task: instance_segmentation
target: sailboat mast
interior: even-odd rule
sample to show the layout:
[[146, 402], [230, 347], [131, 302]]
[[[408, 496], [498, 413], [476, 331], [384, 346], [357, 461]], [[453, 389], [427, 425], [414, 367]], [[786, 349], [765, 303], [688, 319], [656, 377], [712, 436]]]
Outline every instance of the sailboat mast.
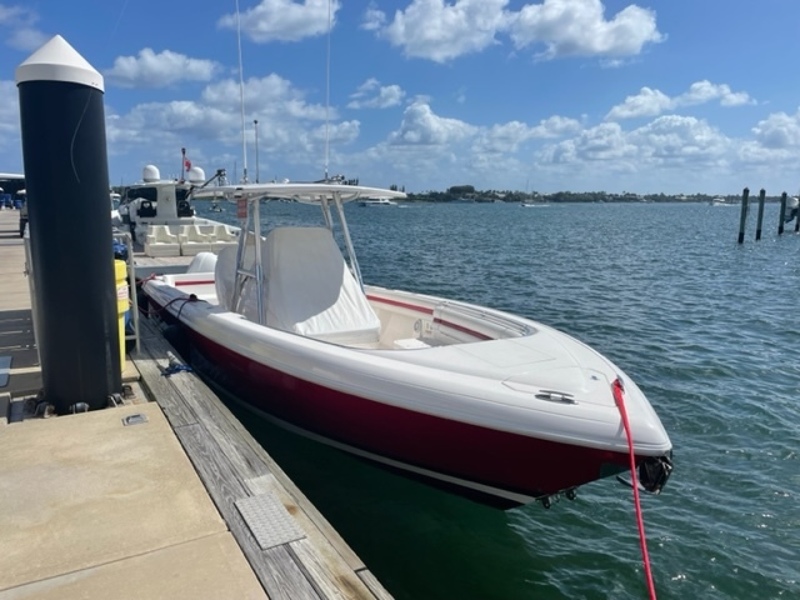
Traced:
[[241, 33], [241, 27], [239, 5], [238, 0], [236, 0], [237, 38], [238, 48], [240, 95], [241, 127], [242, 141], [243, 169], [243, 176], [242, 183], [248, 183], [247, 170], [247, 158], [246, 139], [245, 120], [244, 97], [243, 68], [242, 52]]

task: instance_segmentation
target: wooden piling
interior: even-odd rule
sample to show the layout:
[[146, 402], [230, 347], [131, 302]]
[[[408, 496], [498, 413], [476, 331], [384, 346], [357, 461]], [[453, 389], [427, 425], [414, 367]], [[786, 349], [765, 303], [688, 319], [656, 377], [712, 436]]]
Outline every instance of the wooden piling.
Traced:
[[762, 188], [759, 195], [759, 201], [757, 219], [757, 223], [755, 240], [757, 241], [761, 239], [762, 227], [764, 210], [765, 198], [765, 190]]
[[783, 192], [781, 196], [779, 218], [778, 235], [782, 235], [784, 231], [784, 225], [786, 213], [787, 193]]
[[747, 216], [748, 203], [749, 193], [749, 188], [744, 188], [742, 195], [739, 232], [738, 239], [738, 243], [741, 244], [744, 242], [744, 235]]

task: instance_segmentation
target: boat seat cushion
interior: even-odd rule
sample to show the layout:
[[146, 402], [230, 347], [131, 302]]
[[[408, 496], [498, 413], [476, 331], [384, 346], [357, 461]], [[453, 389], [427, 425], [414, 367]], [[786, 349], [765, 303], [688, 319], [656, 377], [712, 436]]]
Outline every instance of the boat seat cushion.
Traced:
[[179, 228], [178, 238], [180, 245], [181, 254], [187, 256], [193, 256], [201, 252], [210, 252], [213, 250], [214, 236], [202, 233], [197, 224], [183, 225]]
[[351, 273], [330, 231], [326, 228], [308, 227], [281, 227], [271, 230], [266, 239], [263, 265], [267, 284], [266, 289], [267, 325], [280, 329], [335, 343], [354, 345], [377, 343], [380, 332], [380, 322], [360, 286]]
[[145, 239], [144, 249], [146, 255], [155, 257], [160, 256], [180, 256], [180, 246], [177, 235], [172, 234], [167, 226], [161, 225], [150, 225], [147, 229], [147, 233]]
[[187, 273], [211, 273], [215, 272], [216, 264], [218, 259], [217, 255], [211, 252], [200, 252], [193, 258], [187, 269]]
[[[236, 276], [236, 263], [238, 248], [234, 246], [222, 248], [217, 257], [215, 268], [215, 283], [218, 306], [226, 310], [234, 310], [230, 303], [232, 298]], [[247, 279], [244, 284], [241, 295], [238, 312], [243, 315], [251, 321], [258, 322], [257, 300], [255, 296], [256, 286], [252, 279]], [[253, 247], [251, 246], [246, 249], [245, 259], [243, 267], [248, 270], [252, 270], [254, 263], [253, 258], [254, 254]]]

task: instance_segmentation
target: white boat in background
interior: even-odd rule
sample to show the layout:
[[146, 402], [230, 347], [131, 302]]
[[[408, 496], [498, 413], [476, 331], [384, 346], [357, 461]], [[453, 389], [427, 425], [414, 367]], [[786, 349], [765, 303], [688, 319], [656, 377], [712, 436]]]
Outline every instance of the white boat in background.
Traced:
[[733, 203], [729, 203], [724, 197], [719, 197], [719, 196], [714, 198], [710, 201], [710, 205], [713, 206], [733, 206]]
[[193, 195], [202, 190], [205, 198], [214, 198], [213, 188], [203, 188], [208, 182], [202, 169], [195, 166], [190, 169], [187, 182], [170, 179], [162, 179], [158, 169], [151, 164], [143, 168], [143, 181], [127, 188], [117, 210], [123, 227], [128, 228], [135, 243], [142, 246], [144, 254], [151, 257], [188, 255], [192, 256], [202, 252], [217, 252], [226, 247], [236, 246], [238, 237], [238, 229], [214, 220], [197, 216], [191, 202]]
[[360, 201], [359, 205], [363, 207], [376, 207], [393, 206], [397, 206], [399, 203], [395, 202], [388, 198], [376, 198], [374, 199], [365, 199]]
[[[238, 247], [225, 248], [217, 256], [199, 255], [185, 273], [149, 278], [141, 287], [154, 312], [183, 333], [199, 369], [260, 414], [294, 431], [484, 503], [506, 508], [539, 500], [548, 507], [554, 495], [573, 497], [578, 486], [628, 469], [630, 459], [620, 411], [627, 408], [640, 487], [657, 494], [672, 473], [671, 441], [645, 395], [619, 367], [587, 345], [542, 323], [470, 303], [364, 284], [345, 218], [344, 204], [366, 198], [400, 199], [403, 193], [366, 187], [326, 183], [272, 183], [217, 188], [248, 208]], [[320, 227], [275, 227], [261, 236], [261, 198], [288, 199], [321, 207]]]
[[786, 207], [784, 217], [784, 222], [787, 223], [793, 220], [798, 217], [798, 211], [800, 211], [800, 198], [796, 197], [787, 198]]

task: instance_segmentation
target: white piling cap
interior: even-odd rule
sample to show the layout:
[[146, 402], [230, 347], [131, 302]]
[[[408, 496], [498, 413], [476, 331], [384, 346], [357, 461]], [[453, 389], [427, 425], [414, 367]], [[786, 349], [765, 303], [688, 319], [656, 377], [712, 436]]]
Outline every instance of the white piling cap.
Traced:
[[97, 71], [60, 35], [55, 35], [16, 68], [15, 76], [17, 85], [31, 81], [57, 81], [81, 84], [104, 92], [104, 80], [101, 74]]

